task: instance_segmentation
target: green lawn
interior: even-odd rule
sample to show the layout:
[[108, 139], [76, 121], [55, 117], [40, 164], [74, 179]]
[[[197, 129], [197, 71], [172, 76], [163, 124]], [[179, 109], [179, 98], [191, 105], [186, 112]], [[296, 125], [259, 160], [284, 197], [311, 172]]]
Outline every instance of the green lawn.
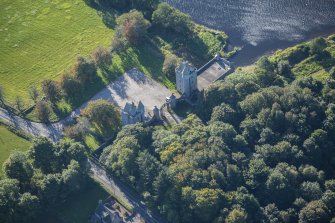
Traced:
[[[17, 150], [24, 151], [28, 150], [30, 146], [30, 142], [18, 136], [10, 131], [5, 127], [0, 125], [0, 166], [2, 167], [3, 162], [7, 159], [12, 151]], [[1, 167], [0, 173], [0, 177], [4, 176], [3, 175], [2, 169]]]
[[72, 65], [75, 59], [77, 54], [88, 55], [97, 45], [109, 45], [112, 37], [113, 31], [105, 26], [101, 18], [95, 10], [85, 5], [84, 0], [47, 0], [43, 1], [25, 0], [1, 0], [0, 15], [0, 40], [1, 44], [0, 65], [0, 84], [4, 89], [8, 101], [13, 102], [13, 100], [18, 94], [28, 100], [28, 95], [27, 90], [30, 85], [39, 85], [42, 80], [48, 78], [56, 79], [61, 73]]

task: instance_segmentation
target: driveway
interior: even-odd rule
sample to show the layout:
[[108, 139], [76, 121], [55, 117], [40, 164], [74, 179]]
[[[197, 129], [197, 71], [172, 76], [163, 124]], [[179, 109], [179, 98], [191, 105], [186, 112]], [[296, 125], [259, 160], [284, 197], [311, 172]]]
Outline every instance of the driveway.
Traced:
[[137, 104], [140, 100], [144, 105], [147, 112], [151, 112], [154, 106], [161, 107], [165, 102], [165, 98], [171, 95], [171, 91], [157, 82], [136, 69], [132, 69], [107, 86], [88, 101], [75, 110], [67, 117], [56, 123], [50, 124], [38, 123], [26, 120], [10, 113], [6, 110], [0, 107], [0, 118], [12, 125], [16, 128], [24, 131], [34, 136], [44, 136], [54, 141], [58, 141], [62, 136], [62, 131], [66, 125], [74, 120], [74, 118], [79, 116], [82, 109], [85, 108], [90, 101], [101, 99], [107, 100], [113, 103], [118, 107], [123, 108], [127, 102], [133, 102]]

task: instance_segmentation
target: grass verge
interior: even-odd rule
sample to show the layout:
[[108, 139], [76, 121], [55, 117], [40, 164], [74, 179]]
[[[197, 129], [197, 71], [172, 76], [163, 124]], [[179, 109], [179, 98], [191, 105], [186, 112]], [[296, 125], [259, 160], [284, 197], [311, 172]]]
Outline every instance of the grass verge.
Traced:
[[[2, 166], [4, 162], [9, 156], [11, 152], [16, 150], [20, 151], [24, 151], [28, 150], [31, 144], [28, 140], [25, 139], [18, 136], [12, 132], [8, 130], [6, 126], [0, 125], [0, 165]], [[1, 167], [0, 173], [0, 178], [4, 177], [3, 176], [3, 172]]]

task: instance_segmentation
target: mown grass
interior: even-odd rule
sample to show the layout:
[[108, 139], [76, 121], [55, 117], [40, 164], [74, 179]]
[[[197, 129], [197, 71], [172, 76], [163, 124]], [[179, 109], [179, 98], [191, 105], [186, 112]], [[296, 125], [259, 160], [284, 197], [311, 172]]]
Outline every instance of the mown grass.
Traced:
[[9, 156], [11, 152], [16, 150], [19, 151], [24, 151], [28, 150], [31, 144], [29, 141], [18, 136], [10, 131], [4, 126], [0, 126], [0, 178], [3, 177], [3, 171], [1, 167], [4, 162]]
[[95, 10], [89, 7], [81, 0], [48, 0], [44, 1], [24, 0], [2, 0], [0, 10], [0, 40], [1, 44], [0, 65], [0, 85], [4, 88], [6, 100], [12, 103], [17, 95], [22, 96], [26, 101], [29, 100], [27, 89], [32, 85], [40, 86], [42, 80], [48, 78], [57, 79], [63, 70], [67, 69], [74, 63], [75, 59], [78, 54], [87, 55], [98, 45], [109, 45], [111, 41], [113, 30], [106, 27]]
[[[22, 96], [27, 105], [32, 103], [28, 95], [28, 88], [32, 85], [40, 86], [41, 81], [48, 78], [57, 79], [62, 72], [70, 68], [78, 54], [87, 55], [98, 45], [109, 45], [112, 39], [113, 31], [109, 22], [108, 28], [102, 21], [103, 14], [88, 6], [81, 0], [76, 0], [69, 2], [62, 0], [50, 0], [40, 3], [31, 0], [13, 1], [5, 0], [0, 11], [2, 18], [0, 25], [0, 40], [4, 40], [3, 53], [0, 57], [0, 86], [3, 86], [6, 100], [12, 104], [17, 95]], [[170, 89], [174, 89], [174, 82], [161, 73], [165, 54], [178, 51], [179, 55], [193, 62], [198, 66], [202, 65], [217, 52], [223, 52], [227, 37], [224, 32], [209, 29], [196, 24], [193, 37], [181, 45], [176, 42], [185, 38], [172, 35], [165, 40], [163, 45], [154, 40], [161, 37], [157, 34], [151, 32], [146, 42], [138, 47], [130, 47], [126, 51], [113, 55], [113, 61], [108, 70], [98, 70], [99, 77], [92, 85], [85, 89], [80, 99], [75, 101], [63, 101], [58, 102], [50, 118], [52, 122], [60, 120], [93, 96], [105, 86], [130, 69], [136, 68], [142, 71], [147, 75], [158, 81]], [[38, 121], [37, 115], [33, 112], [25, 116], [30, 120]], [[114, 20], [113, 15], [108, 20]], [[167, 48], [166, 44], [172, 46]]]

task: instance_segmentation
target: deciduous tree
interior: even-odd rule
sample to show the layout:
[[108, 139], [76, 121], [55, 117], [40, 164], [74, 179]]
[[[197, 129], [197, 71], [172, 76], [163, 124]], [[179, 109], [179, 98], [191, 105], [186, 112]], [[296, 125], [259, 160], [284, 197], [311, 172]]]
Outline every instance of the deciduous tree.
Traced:
[[128, 42], [132, 45], [137, 45], [142, 42], [144, 38], [147, 34], [147, 30], [150, 26], [150, 22], [144, 18], [143, 14], [141, 12], [134, 10], [133, 10], [128, 13], [123, 14], [117, 18], [116, 23], [117, 21], [117, 29], [120, 29], [122, 36], [126, 38]]
[[58, 83], [56, 81], [50, 80], [44, 80], [42, 83], [42, 90], [44, 94], [49, 101], [54, 104], [61, 99], [61, 90]]
[[31, 85], [33, 86], [30, 86], [28, 92], [31, 99], [36, 103], [39, 96], [39, 91], [38, 91], [36, 86], [35, 85]]
[[47, 102], [43, 101], [39, 101], [35, 106], [34, 110], [39, 120], [43, 122], [48, 122], [50, 117], [51, 109], [50, 105]]
[[87, 58], [82, 56], [78, 56], [75, 64], [72, 69], [72, 73], [73, 73], [75, 78], [84, 86], [86, 86], [91, 83], [92, 83], [93, 79], [94, 81], [97, 77], [97, 69], [95, 63], [92, 58]]

